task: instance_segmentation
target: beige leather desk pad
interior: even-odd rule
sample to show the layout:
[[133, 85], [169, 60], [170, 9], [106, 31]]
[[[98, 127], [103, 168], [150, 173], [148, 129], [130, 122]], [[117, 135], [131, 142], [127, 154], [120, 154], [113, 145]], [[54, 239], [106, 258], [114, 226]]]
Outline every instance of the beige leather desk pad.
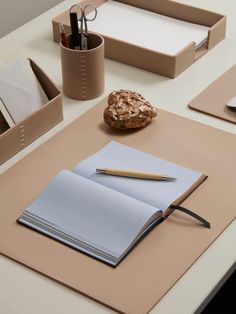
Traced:
[[236, 111], [231, 110], [226, 107], [226, 104], [229, 99], [236, 95], [236, 65], [235, 65], [227, 71], [209, 86], [200, 94], [189, 103], [190, 108], [203, 113], [225, 120], [229, 122], [236, 123]]
[[[235, 159], [236, 153], [235, 136], [164, 111], [159, 111], [157, 120], [142, 130], [127, 132], [112, 131], [103, 124], [102, 116], [105, 100], [78, 119], [0, 176], [1, 207], [0, 212], [0, 249], [1, 253], [73, 289], [89, 296], [121, 312], [138, 314], [148, 312], [189, 268], [236, 216], [235, 191], [235, 180], [236, 174]], [[80, 161], [98, 150], [112, 139], [116, 140], [166, 159], [208, 174], [209, 178], [184, 202], [185, 206], [197, 212], [211, 222], [213, 229], [208, 229], [201, 226], [195, 221], [182, 214], [174, 214], [165, 222], [153, 229], [120, 264], [117, 268], [113, 268], [34, 231], [17, 224], [16, 220], [29, 203], [35, 198], [57, 172], [64, 168], [71, 169]]]

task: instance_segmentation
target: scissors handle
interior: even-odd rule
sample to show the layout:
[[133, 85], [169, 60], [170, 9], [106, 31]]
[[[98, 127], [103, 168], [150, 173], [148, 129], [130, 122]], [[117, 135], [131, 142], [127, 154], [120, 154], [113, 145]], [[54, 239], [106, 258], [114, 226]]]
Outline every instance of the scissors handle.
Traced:
[[[96, 7], [92, 4], [88, 4], [86, 5], [82, 8], [81, 9], [83, 13], [84, 17], [86, 20], [87, 21], [94, 21], [96, 19], [97, 15], [97, 11]], [[89, 18], [86, 16], [91, 13], [93, 12], [95, 14]]]
[[[87, 36], [88, 32], [87, 22], [90, 21], [94, 21], [96, 19], [97, 15], [97, 10], [95, 6], [91, 4], [88, 4], [83, 7], [83, 9], [80, 5], [81, 11], [81, 19], [83, 19], [83, 23], [81, 20], [81, 24], [84, 23], [84, 29], [84, 35]], [[90, 13], [94, 12], [92, 13], [94, 13], [91, 17], [87, 17]], [[83, 29], [81, 31], [82, 33]], [[80, 27], [82, 27], [83, 28], [83, 26]]]
[[[75, 8], [79, 8], [79, 11], [81, 12], [77, 12], [77, 16], [78, 20], [80, 23], [80, 30], [79, 28], [80, 36], [80, 49], [84, 50], [87, 49], [87, 38], [88, 32], [87, 21], [93, 21], [96, 19], [97, 15], [97, 11], [96, 7], [92, 4], [90, 4], [90, 3], [82, 7], [80, 4], [76, 4], [71, 7], [70, 10], [70, 14], [72, 13], [72, 9]], [[93, 12], [94, 13], [91, 17], [87, 17], [88, 13], [89, 14]]]

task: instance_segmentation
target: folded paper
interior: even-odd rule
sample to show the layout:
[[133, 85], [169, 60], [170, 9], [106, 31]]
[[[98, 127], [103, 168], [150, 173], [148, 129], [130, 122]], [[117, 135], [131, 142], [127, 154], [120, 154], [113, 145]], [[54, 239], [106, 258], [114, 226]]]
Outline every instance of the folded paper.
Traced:
[[15, 123], [17, 123], [23, 119], [30, 114], [40, 109], [45, 103], [45, 97], [41, 91], [41, 89], [29, 65], [20, 58], [16, 59], [0, 68], [0, 97], [5, 106]]

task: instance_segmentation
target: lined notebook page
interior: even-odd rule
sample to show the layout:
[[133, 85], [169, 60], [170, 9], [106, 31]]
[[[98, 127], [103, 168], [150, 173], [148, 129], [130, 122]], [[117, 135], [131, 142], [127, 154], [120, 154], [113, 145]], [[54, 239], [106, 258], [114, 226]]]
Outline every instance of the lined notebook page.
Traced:
[[127, 5], [110, 0], [109, 0], [97, 8], [98, 12], [96, 20], [88, 23], [89, 30], [94, 32], [139, 46], [166, 54], [175, 55], [192, 42], [196, 43], [197, 48], [207, 41], [208, 32], [209, 28], [204, 26], [183, 21], [168, 17], [132, 6]]

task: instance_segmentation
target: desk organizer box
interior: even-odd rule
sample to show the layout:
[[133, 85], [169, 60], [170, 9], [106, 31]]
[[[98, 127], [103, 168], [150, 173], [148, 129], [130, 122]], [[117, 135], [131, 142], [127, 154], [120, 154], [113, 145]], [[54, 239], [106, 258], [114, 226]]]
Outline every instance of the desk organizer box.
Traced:
[[[170, 17], [189, 22], [209, 27], [207, 42], [203, 45], [196, 49], [194, 41], [188, 45], [176, 55], [169, 55], [143, 47], [137, 46], [124, 41], [119, 40], [109, 37], [103, 36], [105, 40], [105, 57], [130, 65], [171, 78], [174, 78], [180, 74], [208, 51], [217, 45], [225, 37], [226, 23], [226, 17], [223, 15], [215, 13], [198, 8], [168, 0], [160, 0], [156, 1], [150, 0], [116, 0], [118, 2], [136, 7]], [[53, 33], [53, 40], [58, 43], [60, 40], [59, 23], [65, 24], [65, 31], [70, 34], [69, 8], [68, 10], [55, 17], [52, 21]], [[107, 0], [93, 0], [92, 3], [97, 7], [102, 6]], [[92, 2], [89, 0], [83, 0], [79, 3], [85, 5]], [[119, 18], [115, 16], [114, 18]]]
[[[5, 130], [3, 129], [0, 130], [0, 165], [6, 161], [31, 143], [43, 134], [61, 121], [63, 120], [63, 116], [62, 99], [61, 93], [54, 84], [40, 68], [29, 58], [30, 65], [34, 73], [42, 87], [49, 100], [46, 104], [42, 106], [39, 110], [33, 113], [28, 116], [23, 120], [12, 127]], [[4, 119], [2, 115], [0, 119]]]

